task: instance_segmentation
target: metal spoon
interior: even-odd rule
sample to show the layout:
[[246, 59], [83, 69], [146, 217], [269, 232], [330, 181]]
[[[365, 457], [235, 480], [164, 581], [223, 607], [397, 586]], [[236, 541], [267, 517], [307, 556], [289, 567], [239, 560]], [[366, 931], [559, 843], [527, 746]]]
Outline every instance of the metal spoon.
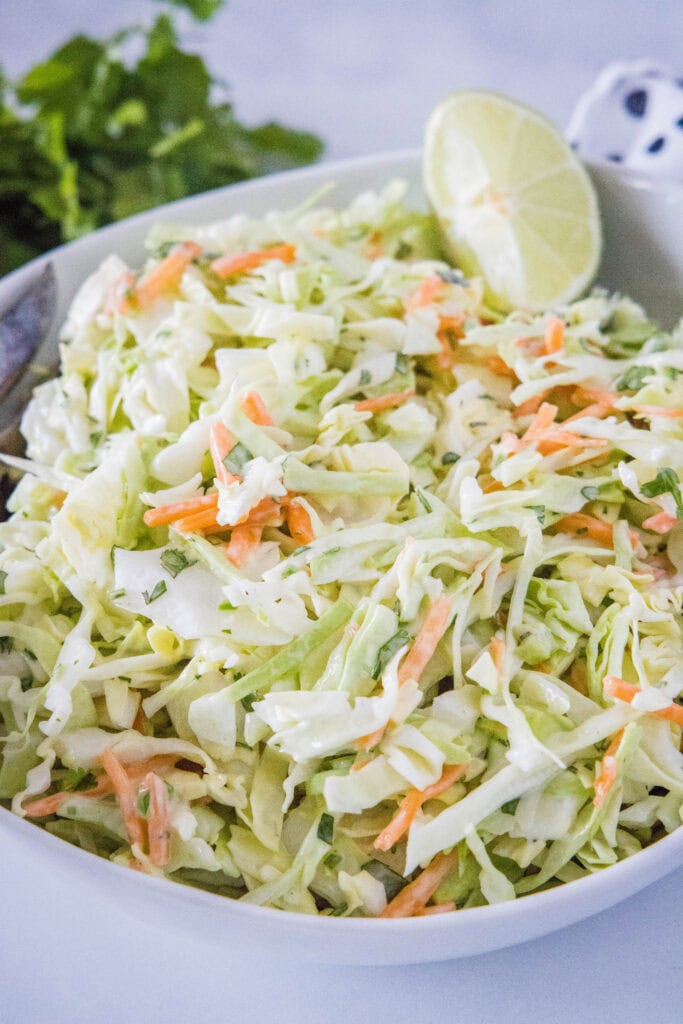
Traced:
[[[0, 313], [0, 451], [15, 454], [23, 454], [24, 443], [18, 429], [21, 417], [35, 387], [55, 370], [56, 362], [51, 366], [34, 364], [32, 360], [50, 333], [57, 307], [57, 290], [56, 277], [52, 264], [48, 262], [38, 273]], [[4, 517], [6, 499], [13, 488], [8, 474], [0, 469], [0, 519]]]

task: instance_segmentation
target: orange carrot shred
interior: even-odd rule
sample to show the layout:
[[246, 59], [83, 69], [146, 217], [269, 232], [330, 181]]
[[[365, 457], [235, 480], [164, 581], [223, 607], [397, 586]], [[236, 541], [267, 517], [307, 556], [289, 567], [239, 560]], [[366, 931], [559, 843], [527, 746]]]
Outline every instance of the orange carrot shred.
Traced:
[[[606, 694], [624, 702], [631, 703], [637, 694], [642, 692], [639, 687], [615, 676], [607, 676], [604, 681], [604, 689]], [[650, 712], [658, 717], [671, 721], [678, 725], [683, 726], [683, 707], [672, 702], [670, 706]]]
[[443, 291], [445, 282], [439, 277], [434, 275], [426, 278], [422, 281], [408, 299], [405, 305], [406, 312], [410, 312], [416, 309], [433, 303]]
[[234, 527], [226, 551], [227, 558], [237, 567], [242, 567], [260, 542], [263, 528], [259, 525], [247, 524]]
[[292, 263], [296, 258], [296, 248], [292, 245], [283, 244], [268, 247], [259, 251], [243, 252], [226, 255], [215, 260], [211, 264], [211, 268], [219, 277], [224, 278], [235, 276], [252, 271], [272, 260], [279, 260], [285, 263]]
[[547, 355], [555, 353], [562, 349], [564, 341], [564, 334], [565, 326], [564, 322], [555, 316], [551, 316], [548, 321], [545, 329], [544, 338], [544, 350]]
[[151, 527], [169, 524], [192, 514], [217, 507], [218, 499], [218, 493], [212, 493], [201, 497], [170, 504], [156, 508], [151, 508], [146, 511], [143, 517], [145, 524]]
[[131, 843], [136, 843], [142, 847], [145, 841], [145, 833], [144, 824], [137, 810], [135, 789], [125, 769], [111, 748], [106, 748], [100, 756], [100, 760], [107, 775], [110, 780], [120, 808], [124, 823]]
[[450, 599], [446, 595], [442, 595], [433, 602], [417, 635], [410, 650], [403, 661], [398, 672], [399, 685], [403, 685], [409, 678], [418, 681], [431, 658], [448, 625], [452, 608]]
[[[398, 682], [401, 687], [409, 678], [418, 681], [436, 648], [447, 627], [451, 612], [451, 603], [446, 595], [441, 595], [432, 604], [419, 631], [414, 639], [413, 644], [398, 670]], [[368, 751], [382, 740], [386, 726], [381, 726], [372, 733], [359, 737], [353, 743], [354, 749]]]
[[354, 406], [356, 411], [378, 413], [399, 406], [404, 402], [415, 394], [415, 388], [407, 388], [400, 392], [390, 393], [375, 397], [357, 401]]
[[672, 516], [664, 511], [660, 511], [643, 521], [642, 526], [644, 529], [655, 532], [659, 534], [666, 534], [677, 525], [679, 521], [676, 516]]
[[234, 482], [239, 478], [231, 473], [224, 464], [223, 461], [233, 448], [235, 443], [233, 437], [225, 424], [221, 421], [215, 421], [211, 428], [210, 437], [210, 451], [218, 481], [226, 486]]
[[[74, 794], [70, 791], [62, 791], [33, 801], [23, 806], [25, 813], [31, 817], [42, 817], [57, 813], [63, 804]], [[95, 797], [113, 792], [113, 788], [111, 782], [107, 776], [102, 776], [94, 787], [78, 792], [78, 797]]]
[[445, 767], [442, 775], [438, 781], [422, 790], [413, 789], [404, 797], [399, 806], [399, 811], [391, 821], [377, 837], [374, 843], [376, 849], [386, 852], [408, 831], [419, 809], [427, 800], [432, 799], [440, 795], [450, 788], [453, 784], [464, 776], [467, 770], [468, 765], [450, 765]]
[[504, 641], [496, 635], [492, 637], [489, 645], [491, 657], [499, 677], [503, 677], [505, 665], [504, 663], [506, 650]]
[[123, 302], [126, 306], [143, 310], [149, 307], [158, 297], [178, 284], [186, 268], [201, 252], [201, 246], [191, 240], [177, 244], [162, 261], [144, 277], [140, 280], [133, 290], [129, 300], [124, 296]]
[[498, 355], [487, 356], [483, 361], [484, 367], [494, 374], [498, 376], [506, 377], [517, 381], [517, 376], [514, 370]]
[[291, 537], [300, 545], [306, 545], [312, 542], [315, 538], [310, 515], [306, 509], [298, 502], [295, 501], [288, 504], [287, 511], [287, 522]]
[[386, 907], [379, 916], [383, 918], [389, 918], [412, 917], [425, 909], [428, 902], [434, 894], [443, 880], [457, 864], [458, 854], [456, 848], [447, 854], [443, 853], [438, 854], [422, 872], [411, 882], [402, 889]]
[[249, 391], [242, 396], [239, 403], [243, 411], [251, 421], [258, 425], [267, 426], [274, 426], [274, 422], [268, 411], [262, 398], [258, 392], [254, 391]]
[[573, 533], [584, 532], [592, 539], [608, 546], [613, 546], [613, 528], [611, 524], [583, 513], [577, 512], [563, 517], [554, 524], [555, 529], [565, 532]]
[[599, 419], [604, 418], [612, 409], [611, 403], [601, 403], [599, 402], [585, 407], [567, 418], [563, 422], [563, 427], [569, 423], [585, 417], [591, 417]]
[[595, 795], [593, 803], [598, 808], [602, 806], [617, 777], [617, 764], [616, 757], [625, 731], [622, 729], [615, 735], [602, 759], [599, 771], [594, 784]]
[[[206, 509], [176, 520], [173, 525], [178, 530], [182, 533], [190, 533], [216, 526], [217, 522], [216, 507]], [[227, 526], [222, 529], [228, 529]]]

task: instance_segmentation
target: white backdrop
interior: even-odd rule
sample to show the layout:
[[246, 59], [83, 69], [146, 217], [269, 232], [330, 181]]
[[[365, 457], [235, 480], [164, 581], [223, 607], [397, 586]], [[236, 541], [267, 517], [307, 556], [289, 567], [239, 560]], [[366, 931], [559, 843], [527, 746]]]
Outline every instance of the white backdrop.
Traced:
[[[319, 1024], [324, 1021], [417, 1024], [454, 1020], [475, 1024], [529, 1024], [597, 1024], [601, 1022], [679, 1024], [683, 1002], [681, 893], [683, 868], [622, 905], [553, 936], [506, 951], [448, 964], [392, 969], [338, 969], [255, 961], [235, 949], [217, 949], [164, 933], [103, 903], [82, 910], [77, 892], [66, 891], [9, 852], [0, 850], [0, 1019], [8, 1024], [93, 1024], [156, 1022]], [[506, 3], [494, 0], [233, 0], [211, 25], [197, 27], [181, 16], [185, 40], [204, 54], [214, 73], [228, 79], [238, 115], [251, 122], [274, 118], [319, 132], [328, 142], [328, 158], [419, 144], [425, 115], [439, 98], [456, 87], [492, 87], [535, 105], [564, 127], [576, 99], [607, 61], [645, 56], [671, 65], [683, 76], [683, 3], [679, 0], [522, 0]], [[9, 75], [17, 75], [74, 32], [105, 33], [137, 19], [147, 20], [161, 8], [149, 0], [1, 0], [0, 61]]]
[[[608, 61], [646, 56], [671, 65], [683, 75], [683, 4], [678, 0], [230, 0], [210, 25], [194, 26], [183, 16], [184, 39], [204, 55], [214, 73], [228, 81], [239, 116], [253, 122], [273, 118], [316, 131], [327, 140], [329, 158], [419, 145], [425, 118], [438, 99], [457, 87], [495, 88], [538, 107], [564, 128], [576, 99]], [[1, 0], [0, 61], [9, 75], [19, 74], [74, 32], [105, 33], [137, 20], [148, 21], [162, 6], [149, 0]]]

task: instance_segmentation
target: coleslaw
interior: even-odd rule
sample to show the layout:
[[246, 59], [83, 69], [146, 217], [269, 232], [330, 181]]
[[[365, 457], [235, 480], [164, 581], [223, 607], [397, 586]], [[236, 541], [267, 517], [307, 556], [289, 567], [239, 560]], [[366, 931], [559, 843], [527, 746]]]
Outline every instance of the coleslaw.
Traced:
[[483, 304], [481, 285], [444, 261], [433, 219], [406, 208], [401, 181], [363, 195], [342, 211], [321, 204], [194, 227], [160, 224], [150, 233], [148, 262], [138, 272], [111, 255], [78, 291], [62, 333], [60, 376], [38, 388], [23, 420], [27, 458], [1, 457], [24, 474], [9, 501], [11, 517], [0, 529], [0, 798], [54, 834], [117, 863], [254, 904], [330, 916], [417, 916], [512, 899], [605, 868], [680, 826], [683, 809], [683, 621], [683, 329], [665, 335], [630, 299], [600, 291], [547, 313], [500, 315]]

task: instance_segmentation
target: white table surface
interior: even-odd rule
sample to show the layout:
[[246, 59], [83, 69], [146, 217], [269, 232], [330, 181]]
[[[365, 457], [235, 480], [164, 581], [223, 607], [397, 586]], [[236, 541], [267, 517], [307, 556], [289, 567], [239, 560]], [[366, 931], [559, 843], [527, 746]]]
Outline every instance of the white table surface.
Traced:
[[[611, 910], [548, 937], [507, 950], [447, 963], [396, 968], [329, 968], [309, 963], [296, 966], [246, 957], [238, 948], [214, 948], [136, 921], [107, 902], [79, 905], [79, 897], [7, 849], [0, 851], [0, 1020], [9, 1024], [82, 1024], [239, 1021], [314, 1024], [330, 1020], [426, 1024], [458, 1020], [470, 1024], [599, 1024], [679, 1023], [683, 1018], [683, 868]], [[459, 0], [345, 0], [233, 0], [210, 26], [195, 26], [181, 16], [186, 40], [203, 54], [216, 74], [228, 79], [238, 115], [252, 123], [273, 118], [322, 134], [330, 158], [419, 144], [424, 120], [434, 103], [452, 89], [473, 86], [499, 89], [536, 106], [564, 126], [576, 99], [608, 60], [643, 57], [659, 60], [682, 74], [683, 4], [678, 0], [545, 0]], [[0, 65], [16, 76], [76, 31], [103, 33], [162, 9], [148, 0], [122, 0], [106, 5], [93, 0], [3, 0]]]

